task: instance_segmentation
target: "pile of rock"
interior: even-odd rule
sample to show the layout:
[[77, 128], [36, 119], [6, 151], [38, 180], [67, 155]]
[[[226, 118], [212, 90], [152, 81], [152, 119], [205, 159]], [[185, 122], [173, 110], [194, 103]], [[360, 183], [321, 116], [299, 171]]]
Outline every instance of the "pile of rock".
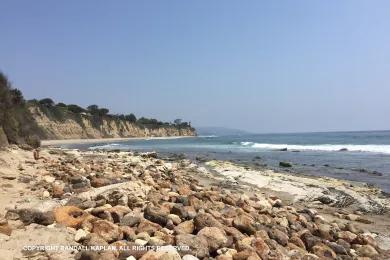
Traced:
[[[19, 219], [26, 224], [33, 222], [43, 225], [50, 225], [54, 223], [68, 227], [74, 231], [76, 242], [88, 246], [111, 246], [117, 250], [82, 251], [77, 254], [76, 259], [220, 259], [346, 259], [384, 259], [390, 255], [380, 249], [372, 236], [350, 225], [337, 222], [328, 222], [313, 209], [297, 209], [291, 206], [287, 206], [277, 197], [265, 197], [261, 194], [256, 194], [250, 197], [244, 194], [238, 194], [216, 186], [205, 187], [189, 174], [189, 169], [193, 170], [193, 165], [186, 161], [167, 163], [153, 156], [143, 154], [136, 156], [130, 153], [102, 153], [87, 161], [68, 159], [48, 162], [45, 170], [47, 174], [36, 186], [43, 185], [49, 192], [51, 197], [60, 199], [42, 208], [36, 205], [10, 210], [7, 214], [8, 218]], [[0, 228], [7, 230], [6, 220], [2, 220]], [[158, 248], [162, 250], [147, 250]]]

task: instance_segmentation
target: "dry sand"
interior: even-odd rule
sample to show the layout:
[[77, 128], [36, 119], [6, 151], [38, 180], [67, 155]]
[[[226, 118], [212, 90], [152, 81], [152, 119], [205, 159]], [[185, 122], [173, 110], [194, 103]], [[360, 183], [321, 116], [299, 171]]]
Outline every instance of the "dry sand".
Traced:
[[168, 139], [189, 138], [194, 137], [192, 136], [172, 136], [170, 137], [139, 137], [119, 138], [112, 138], [92, 139], [73, 139], [53, 140], [42, 140], [42, 146], [55, 146], [67, 144], [80, 144], [99, 143], [120, 142], [122, 142], [130, 140], [151, 140]]

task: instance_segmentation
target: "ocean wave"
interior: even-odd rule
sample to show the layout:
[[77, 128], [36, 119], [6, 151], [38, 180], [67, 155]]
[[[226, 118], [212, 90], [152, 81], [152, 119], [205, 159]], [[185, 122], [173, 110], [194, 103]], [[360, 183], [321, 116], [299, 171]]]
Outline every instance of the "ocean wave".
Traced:
[[390, 154], [390, 145], [380, 145], [368, 144], [364, 145], [346, 144], [322, 144], [310, 145], [282, 144], [257, 143], [253, 142], [240, 142], [242, 146], [254, 148], [268, 150], [278, 150], [287, 148], [287, 150], [313, 151], [326, 151], [331, 152], [335, 151], [346, 150], [352, 152], [364, 152], [379, 153]]
[[92, 150], [99, 149], [118, 149], [122, 148], [122, 149], [126, 148], [126, 145], [114, 143], [110, 143], [112, 144], [98, 145], [89, 147], [88, 149]]

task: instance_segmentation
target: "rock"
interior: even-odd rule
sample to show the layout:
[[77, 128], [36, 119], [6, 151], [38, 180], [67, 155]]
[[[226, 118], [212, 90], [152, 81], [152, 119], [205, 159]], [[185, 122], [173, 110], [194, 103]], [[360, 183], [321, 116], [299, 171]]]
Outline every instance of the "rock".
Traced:
[[368, 257], [373, 257], [378, 255], [378, 253], [376, 249], [372, 246], [370, 245], [363, 245], [357, 249], [357, 252], [359, 256]]
[[233, 237], [234, 241], [238, 241], [244, 238], [246, 236], [243, 234], [237, 229], [233, 227], [226, 227], [225, 225], [224, 230], [227, 234], [229, 236]]
[[187, 196], [191, 194], [192, 192], [192, 191], [188, 185], [182, 185], [184, 186], [180, 186], [177, 191], [180, 195]]
[[125, 215], [131, 212], [131, 211], [127, 206], [117, 205], [109, 209], [108, 208], [108, 212], [112, 215], [111, 216], [113, 220], [115, 224], [116, 223], [120, 222]]
[[109, 185], [111, 184], [111, 181], [110, 180], [106, 178], [95, 177], [91, 179], [90, 183], [92, 187], [97, 188]]
[[106, 241], [109, 242], [107, 243], [113, 242], [122, 238], [122, 233], [118, 226], [117, 226], [112, 223], [105, 220], [98, 220], [94, 222], [93, 221], [93, 225], [92, 232], [95, 233], [101, 237]]
[[135, 242], [136, 245], [141, 246], [145, 246], [148, 242], [148, 241], [140, 239], [136, 239]]
[[166, 242], [162, 239], [159, 237], [151, 237], [148, 242], [149, 245], [154, 246], [162, 246], [166, 244]]
[[181, 223], [174, 228], [175, 233], [178, 234], [192, 234], [194, 231], [194, 222], [192, 220], [188, 220]]
[[172, 214], [170, 214], [166, 217], [171, 220], [172, 220], [173, 224], [177, 225], [181, 223], [182, 222], [180, 217], [178, 215]]
[[307, 250], [312, 248], [315, 245], [320, 242], [321, 242], [321, 239], [318, 237], [314, 236], [310, 233], [309, 232], [305, 232], [305, 233], [301, 235], [301, 238], [304, 243]]
[[142, 232], [138, 233], [135, 237], [135, 239], [140, 239], [148, 241], [150, 240], [150, 235], [146, 232]]
[[171, 213], [179, 216], [179, 217], [183, 219], [187, 219], [188, 217], [188, 213], [185, 208], [182, 204], [176, 204], [172, 207], [171, 212]]
[[261, 260], [259, 256], [257, 255], [255, 251], [247, 249], [248, 250], [241, 251], [233, 255], [233, 259], [236, 260], [257, 260], [257, 259]]
[[146, 220], [142, 220], [137, 229], [138, 234], [139, 233], [143, 232], [147, 232], [149, 235], [153, 235], [154, 233], [162, 228], [159, 224]]
[[225, 232], [221, 229], [216, 227], [206, 227], [204, 228], [198, 232], [197, 236], [203, 237], [207, 240], [210, 253], [211, 252], [213, 252], [222, 247], [227, 246], [228, 240], [228, 239]]
[[126, 226], [119, 226], [120, 229], [123, 234], [124, 238], [131, 241], [134, 241], [136, 236], [134, 229], [130, 228], [132, 227]]
[[281, 161], [280, 163], [279, 161], [279, 166], [282, 167], [292, 167], [292, 164], [288, 162]]
[[62, 186], [58, 185], [53, 183], [52, 188], [52, 197], [55, 198], [60, 198], [65, 194], [64, 189]]
[[195, 230], [199, 231], [205, 227], [218, 227], [222, 228], [222, 224], [215, 219], [211, 214], [207, 213], [199, 213], [194, 219]]
[[136, 216], [132, 211], [124, 216], [123, 217], [120, 222], [120, 225], [123, 225], [133, 227], [141, 222], [141, 218], [140, 216]]
[[2, 234], [6, 234], [4, 235], [10, 236], [12, 232], [12, 229], [8, 223], [9, 222], [5, 219], [1, 218], [0, 221], [0, 233]]
[[279, 230], [275, 228], [272, 228], [268, 233], [269, 237], [277, 241], [280, 245], [285, 246], [286, 246], [289, 240], [289, 239], [288, 235]]
[[337, 237], [346, 241], [350, 243], [355, 239], [357, 238], [357, 235], [349, 231], [341, 231], [337, 233]]
[[153, 206], [154, 205], [149, 204], [145, 209], [144, 213], [144, 217], [149, 220], [153, 222], [157, 223], [163, 226], [165, 226], [166, 225], [168, 220], [167, 216], [169, 213], [162, 208]]
[[181, 234], [176, 236], [176, 245], [184, 247], [188, 246], [189, 247], [189, 251], [180, 251], [180, 253], [194, 255], [201, 259], [209, 256], [208, 243], [208, 241], [203, 237], [190, 234]]
[[142, 260], [181, 260], [181, 258], [179, 254], [176, 250], [176, 249], [171, 246], [163, 246], [157, 251], [149, 251], [139, 259]]
[[356, 225], [352, 223], [348, 223], [346, 226], [347, 230], [355, 234], [361, 233], [362, 232], [360, 228]]
[[265, 243], [263, 239], [259, 238], [255, 238], [253, 242], [253, 247], [258, 255], [263, 259], [265, 259], [266, 258], [270, 251], [270, 250], [269, 246]]
[[78, 229], [75, 235], [75, 241], [78, 242], [82, 241], [88, 238], [88, 236], [89, 232], [86, 232], [86, 231], [82, 229]]
[[100, 260], [101, 258], [100, 256], [97, 252], [93, 251], [80, 251], [75, 255], [75, 259], [78, 260]]
[[313, 253], [321, 258], [326, 258], [335, 259], [336, 257], [336, 253], [329, 247], [321, 243], [312, 247], [312, 249], [311, 249]]
[[44, 176], [44, 181], [48, 183], [50, 183], [50, 184], [55, 182], [56, 178], [52, 176]]
[[76, 228], [80, 227], [82, 223], [86, 218], [88, 214], [79, 208], [78, 208], [74, 206], [62, 206], [64, 207], [59, 207], [54, 210], [54, 217], [57, 223], [70, 227]]
[[247, 234], [250, 235], [254, 234], [256, 231], [253, 225], [253, 219], [245, 215], [240, 215], [236, 217], [235, 217], [233, 221], [233, 226], [242, 232]]
[[192, 255], [184, 255], [182, 258], [182, 260], [198, 260], [200, 259]]
[[49, 225], [54, 223], [54, 216], [53, 212], [54, 208], [60, 205], [58, 202], [51, 200], [46, 200], [44, 201], [37, 201], [29, 202], [18, 205], [18, 209], [9, 210], [10, 213], [7, 212], [7, 214], [15, 213], [18, 214], [20, 220], [26, 225], [28, 225], [32, 223], [36, 223], [42, 225]]
[[238, 251], [249, 250], [247, 249], [251, 250], [253, 249], [252, 247], [253, 237], [244, 237], [244, 238], [236, 242], [236, 248]]
[[87, 240], [82, 243], [88, 246], [93, 246], [108, 245], [107, 241], [106, 241], [101, 237], [98, 235], [94, 233], [90, 233]]
[[334, 242], [330, 242], [327, 244], [336, 254], [340, 254], [345, 255], [347, 254], [347, 250], [341, 245], [338, 244]]
[[349, 214], [346, 216], [344, 217], [348, 220], [355, 221], [361, 216], [354, 214]]
[[299, 237], [295, 235], [296, 236], [291, 236], [291, 238], [289, 240], [290, 243], [294, 244], [300, 248], [305, 249], [306, 249], [306, 247], [304, 243]]
[[376, 240], [369, 234], [359, 234], [355, 240], [354, 239], [354, 243], [360, 244], [362, 245], [366, 245], [366, 244], [370, 245], [374, 247], [378, 247], [378, 244]]

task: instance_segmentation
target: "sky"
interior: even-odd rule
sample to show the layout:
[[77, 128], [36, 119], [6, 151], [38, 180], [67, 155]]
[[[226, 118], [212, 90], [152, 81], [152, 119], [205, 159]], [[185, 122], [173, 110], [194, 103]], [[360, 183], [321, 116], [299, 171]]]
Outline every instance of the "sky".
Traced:
[[48, 1], [0, 0], [0, 68], [9, 78], [15, 87], [21, 89], [27, 99], [50, 97], [58, 102], [73, 103], [83, 106], [94, 104], [109, 108], [112, 113], [134, 113], [138, 116], [154, 117], [164, 121], [173, 121], [176, 117], [191, 122], [195, 126], [220, 126], [247, 130], [253, 132], [292, 132], [390, 129], [390, 1], [322, 1], [318, 0], [262, 1], [199, 0], [113, 1]]

